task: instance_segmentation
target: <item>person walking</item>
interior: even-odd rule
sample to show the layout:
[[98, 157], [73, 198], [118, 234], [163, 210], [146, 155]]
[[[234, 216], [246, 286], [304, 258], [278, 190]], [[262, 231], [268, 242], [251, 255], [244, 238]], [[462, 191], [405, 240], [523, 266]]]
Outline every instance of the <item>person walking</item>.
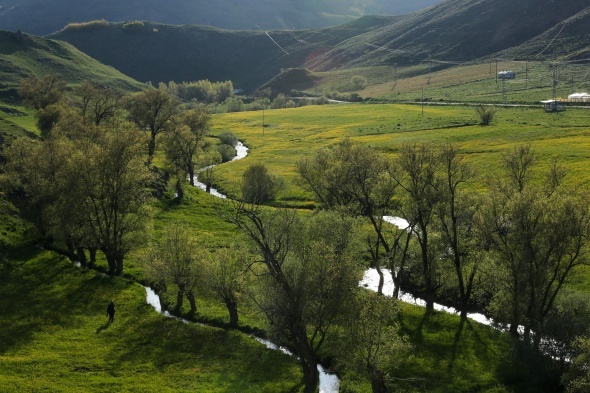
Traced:
[[112, 301], [108, 304], [106, 311], [107, 316], [109, 316], [108, 324], [114, 322], [114, 318], [115, 312], [116, 311], [114, 301], [110, 300]]

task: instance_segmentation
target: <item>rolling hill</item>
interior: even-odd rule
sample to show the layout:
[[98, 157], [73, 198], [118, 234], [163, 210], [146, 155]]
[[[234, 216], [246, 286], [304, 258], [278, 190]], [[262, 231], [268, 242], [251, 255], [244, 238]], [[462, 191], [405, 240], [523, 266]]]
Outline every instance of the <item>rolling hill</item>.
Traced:
[[5, 31], [0, 31], [0, 91], [0, 96], [4, 102], [16, 99], [16, 89], [23, 78], [30, 76], [42, 76], [48, 73], [56, 73], [71, 84], [77, 84], [87, 80], [91, 80], [126, 91], [136, 91], [141, 89], [143, 85], [110, 66], [105, 65], [81, 52], [71, 45], [65, 42], [42, 38], [22, 33], [16, 33]]
[[[584, 48], [590, 45], [590, 36], [584, 32], [589, 8], [586, 0], [573, 0], [566, 2], [551, 0], [448, 0], [430, 8], [410, 14], [393, 17], [364, 17], [349, 23], [330, 28], [306, 30], [250, 31], [232, 31], [200, 26], [175, 26], [145, 22], [142, 29], [126, 29], [124, 23], [111, 23], [99, 28], [66, 28], [50, 37], [69, 42], [87, 54], [139, 80], [156, 82], [173, 80], [177, 82], [201, 79], [220, 80], [233, 80], [236, 86], [250, 91], [257, 88], [286, 68], [305, 68], [315, 71], [325, 71], [398, 64], [403, 65], [420, 64], [427, 60], [441, 64], [470, 61], [504, 53], [514, 57], [540, 52], [560, 30], [565, 21], [569, 21], [558, 44], [561, 51], [585, 53]], [[552, 56], [558, 53], [545, 52]]]
[[202, 26], [176, 26], [145, 22], [133, 28], [123, 23], [110, 23], [106, 26], [95, 26], [65, 29], [49, 37], [69, 42], [87, 54], [143, 82], [151, 81], [155, 84], [172, 80], [177, 82], [207, 79], [214, 81], [232, 80], [235, 86], [247, 90], [254, 90], [285, 68], [298, 67], [346, 39], [388, 24], [401, 17], [363, 17], [352, 22], [332, 28], [297, 31], [240, 31], [224, 30]]
[[551, 34], [548, 30], [583, 11], [589, 6], [586, 0], [574, 0], [566, 2], [551, 0], [448, 0], [434, 7], [415, 13], [388, 25], [345, 41], [316, 59], [308, 65], [311, 69], [326, 70], [343, 65], [347, 68], [398, 63], [405, 64], [433, 59], [452, 62], [467, 61], [487, 56], [522, 44], [536, 37], [546, 45]]
[[13, 30], [19, 29], [32, 34], [45, 35], [55, 32], [71, 22], [80, 22], [102, 18], [112, 21], [145, 20], [168, 24], [194, 24], [207, 25], [228, 29], [245, 29], [249, 30], [293, 28], [298, 29], [316, 28], [337, 25], [365, 15], [396, 15], [412, 12], [436, 4], [441, 0], [305, 0], [296, 1], [288, 0], [218, 0], [214, 1], [198, 0], [42, 0], [0, 0], [0, 29]]

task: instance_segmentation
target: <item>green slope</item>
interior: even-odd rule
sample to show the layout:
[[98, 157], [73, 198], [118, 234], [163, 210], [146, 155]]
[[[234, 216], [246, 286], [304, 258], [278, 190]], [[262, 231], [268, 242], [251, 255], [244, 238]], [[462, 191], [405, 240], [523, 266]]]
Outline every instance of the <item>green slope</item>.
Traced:
[[128, 91], [135, 91], [143, 88], [142, 84], [134, 80], [111, 67], [103, 64], [79, 51], [68, 43], [22, 34], [5, 31], [0, 31], [0, 96], [3, 101], [9, 101], [16, 100], [17, 96], [16, 89], [23, 78], [34, 75], [39, 77], [49, 73], [56, 73], [70, 84], [75, 85], [85, 81], [96, 81], [109, 86]]
[[[489, 55], [521, 44], [543, 33], [554, 26], [584, 10], [587, 6], [587, 0], [575, 0], [564, 2], [549, 0], [448, 0], [429, 9], [412, 14], [387, 26], [350, 39], [340, 44], [335, 48], [319, 57], [313, 62], [312, 67], [317, 70], [327, 70], [344, 66], [348, 68], [376, 65], [409, 64], [433, 59], [447, 61], [468, 61]], [[588, 42], [589, 38], [585, 36], [576, 38]]]
[[166, 82], [173, 80], [177, 82], [207, 79], [214, 81], [232, 80], [235, 86], [247, 90], [255, 89], [285, 68], [300, 66], [343, 40], [389, 23], [397, 17], [364, 17], [351, 23], [328, 29], [296, 31], [272, 31], [267, 33], [260, 31], [230, 31], [201, 26], [175, 26], [145, 22], [142, 28], [129, 29], [122, 23], [110, 23], [107, 27], [87, 29], [64, 29], [50, 37], [69, 42], [85, 53], [141, 81]]

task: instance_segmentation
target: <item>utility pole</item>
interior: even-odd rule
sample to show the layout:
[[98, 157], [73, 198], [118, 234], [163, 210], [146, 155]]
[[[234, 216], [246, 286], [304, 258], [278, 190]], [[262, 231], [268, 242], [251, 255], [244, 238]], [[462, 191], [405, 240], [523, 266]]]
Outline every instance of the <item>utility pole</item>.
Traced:
[[424, 87], [422, 87], [422, 101], [421, 99], [422, 106], [421, 104], [422, 108], [422, 119], [424, 116]]
[[262, 136], [264, 136], [265, 128], [265, 106], [263, 103], [262, 108], [262, 112], [263, 116], [262, 123]]
[[495, 59], [496, 76], [496, 88], [498, 88], [498, 61], [499, 60]]
[[526, 75], [525, 79], [526, 85], [525, 89], [528, 89], [528, 61], [525, 62], [526, 71]]

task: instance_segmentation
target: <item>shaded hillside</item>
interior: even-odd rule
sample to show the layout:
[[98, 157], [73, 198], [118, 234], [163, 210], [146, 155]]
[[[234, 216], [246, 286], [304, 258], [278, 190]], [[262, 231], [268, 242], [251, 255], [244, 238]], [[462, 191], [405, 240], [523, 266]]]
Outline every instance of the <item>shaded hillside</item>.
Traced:
[[429, 58], [447, 61], [464, 61], [479, 58], [521, 44], [553, 27], [562, 21], [573, 16], [587, 7], [587, 0], [558, 1], [554, 0], [448, 0], [429, 9], [415, 13], [389, 25], [345, 41], [332, 50], [307, 65], [313, 69], [326, 70], [340, 66], [351, 67], [400, 63], [406, 64], [423, 61]]
[[56, 73], [71, 84], [77, 84], [87, 80], [95, 81], [123, 90], [135, 91], [142, 88], [142, 84], [134, 80], [111, 67], [103, 64], [81, 52], [68, 43], [22, 34], [4, 31], [0, 31], [0, 98], [5, 101], [15, 100], [17, 96], [16, 89], [23, 78], [30, 76], [42, 76], [48, 73]]
[[[407, 66], [421, 64], [428, 70], [428, 64], [462, 62], [490, 56], [513, 47], [518, 47], [538, 37], [538, 44], [528, 47], [532, 51], [541, 51], [536, 47], [546, 46], [564, 21], [571, 18], [572, 23], [566, 26], [572, 33], [564, 36], [559, 45], [562, 51], [581, 50], [590, 42], [590, 37], [584, 32], [588, 0], [573, 0], [566, 2], [554, 0], [448, 0], [428, 9], [411, 14], [394, 17], [365, 17], [337, 27], [314, 30], [286, 31], [233, 31], [197, 26], [173, 26], [145, 22], [143, 27], [136, 29], [125, 28], [123, 23], [105, 23], [105, 27], [75, 29], [67, 28], [51, 36], [69, 42], [82, 51], [141, 81], [164, 82], [172, 80], [177, 82], [201, 79], [216, 81], [232, 79], [237, 87], [250, 91], [257, 88], [287, 68], [305, 68], [315, 71], [323, 71], [398, 64]], [[517, 50], [510, 56], [518, 56]]]
[[559, 23], [542, 34], [518, 46], [505, 50], [498, 55], [504, 57], [518, 59], [534, 59], [566, 60], [585, 59], [590, 56], [590, 5], [589, 7], [570, 18]]
[[69, 23], [103, 18], [111, 21], [144, 20], [169, 24], [195, 24], [215, 26], [219, 28], [252, 30], [259, 29], [301, 29], [316, 28], [337, 25], [365, 15], [374, 14], [396, 15], [412, 12], [440, 2], [441, 0], [306, 0], [293, 1], [289, 0], [218, 0], [212, 1], [198, 0], [42, 0], [0, 0], [0, 29], [13, 30], [19, 29], [36, 35], [46, 35], [57, 31]]
[[247, 90], [255, 89], [279, 73], [282, 68], [296, 67], [325, 52], [343, 40], [388, 24], [400, 17], [364, 17], [347, 24], [328, 29], [297, 31], [273, 31], [268, 33], [260, 31], [232, 31], [200, 26], [174, 26], [144, 22], [143, 26], [132, 29], [122, 23], [112, 23], [107, 27], [83, 29], [64, 29], [51, 37], [69, 42], [85, 53], [141, 81], [166, 82], [173, 80], [177, 82], [207, 79], [214, 81], [232, 80], [235, 86]]

